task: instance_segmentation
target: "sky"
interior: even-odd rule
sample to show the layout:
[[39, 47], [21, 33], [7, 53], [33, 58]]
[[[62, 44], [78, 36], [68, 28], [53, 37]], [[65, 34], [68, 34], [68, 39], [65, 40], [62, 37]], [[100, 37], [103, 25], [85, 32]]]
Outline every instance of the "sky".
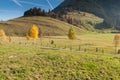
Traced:
[[0, 20], [7, 20], [15, 18], [22, 16], [23, 16], [24, 12], [29, 9], [33, 7], [40, 7], [41, 9], [45, 9], [46, 11], [50, 9], [52, 10], [53, 9], [60, 4], [63, 0], [0, 0]]

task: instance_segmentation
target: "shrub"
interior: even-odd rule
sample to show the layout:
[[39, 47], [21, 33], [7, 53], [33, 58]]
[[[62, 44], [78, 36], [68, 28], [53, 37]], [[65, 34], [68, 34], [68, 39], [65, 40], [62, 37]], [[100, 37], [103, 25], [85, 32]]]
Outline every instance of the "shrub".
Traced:
[[26, 37], [27, 41], [31, 40], [30, 39], [30, 36], [28, 34]]

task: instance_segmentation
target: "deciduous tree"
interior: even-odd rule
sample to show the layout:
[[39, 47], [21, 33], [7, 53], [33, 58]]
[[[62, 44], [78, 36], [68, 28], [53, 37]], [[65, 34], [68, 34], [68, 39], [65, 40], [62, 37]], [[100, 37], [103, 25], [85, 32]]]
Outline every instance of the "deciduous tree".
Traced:
[[3, 29], [0, 29], [0, 36], [2, 39], [6, 39], [6, 35]]
[[117, 52], [117, 48], [119, 45], [120, 41], [120, 37], [117, 33], [114, 37], [114, 40], [115, 52]]
[[30, 30], [30, 35], [33, 39], [37, 39], [39, 34], [39, 30], [37, 26], [38, 25], [33, 25], [31, 29]]
[[68, 32], [68, 38], [72, 40], [76, 39], [76, 37], [75, 30], [71, 27]]

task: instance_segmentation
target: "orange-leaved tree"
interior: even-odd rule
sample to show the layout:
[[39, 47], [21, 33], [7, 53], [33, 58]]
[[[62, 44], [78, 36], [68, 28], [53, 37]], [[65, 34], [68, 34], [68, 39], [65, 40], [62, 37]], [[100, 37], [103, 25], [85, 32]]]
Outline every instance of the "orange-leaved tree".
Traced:
[[30, 30], [30, 35], [33, 39], [37, 39], [39, 34], [39, 27], [38, 29], [37, 25], [33, 25], [31, 29]]
[[4, 30], [2, 29], [0, 29], [0, 36], [3, 40], [6, 39], [6, 35]]
[[115, 52], [117, 52], [117, 48], [119, 45], [120, 41], [120, 37], [117, 33], [114, 37], [114, 40]]

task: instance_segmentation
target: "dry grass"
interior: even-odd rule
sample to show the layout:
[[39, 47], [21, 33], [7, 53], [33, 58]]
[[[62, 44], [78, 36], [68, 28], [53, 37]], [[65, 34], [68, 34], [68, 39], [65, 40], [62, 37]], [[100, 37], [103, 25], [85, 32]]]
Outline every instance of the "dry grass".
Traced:
[[67, 35], [68, 33], [69, 28], [72, 27], [74, 28], [77, 34], [81, 34], [81, 31], [83, 34], [84, 30], [81, 29], [76, 27], [76, 26], [71, 25], [61, 21], [48, 17], [42, 17], [36, 16], [38, 17], [24, 17], [15, 19], [0, 23], [0, 28], [5, 30], [5, 31], [7, 34], [12, 35], [22, 36], [27, 34], [29, 30], [32, 26], [34, 24], [35, 24], [41, 28], [41, 29], [44, 34], [45, 35], [49, 35], [47, 34], [54, 35]]

